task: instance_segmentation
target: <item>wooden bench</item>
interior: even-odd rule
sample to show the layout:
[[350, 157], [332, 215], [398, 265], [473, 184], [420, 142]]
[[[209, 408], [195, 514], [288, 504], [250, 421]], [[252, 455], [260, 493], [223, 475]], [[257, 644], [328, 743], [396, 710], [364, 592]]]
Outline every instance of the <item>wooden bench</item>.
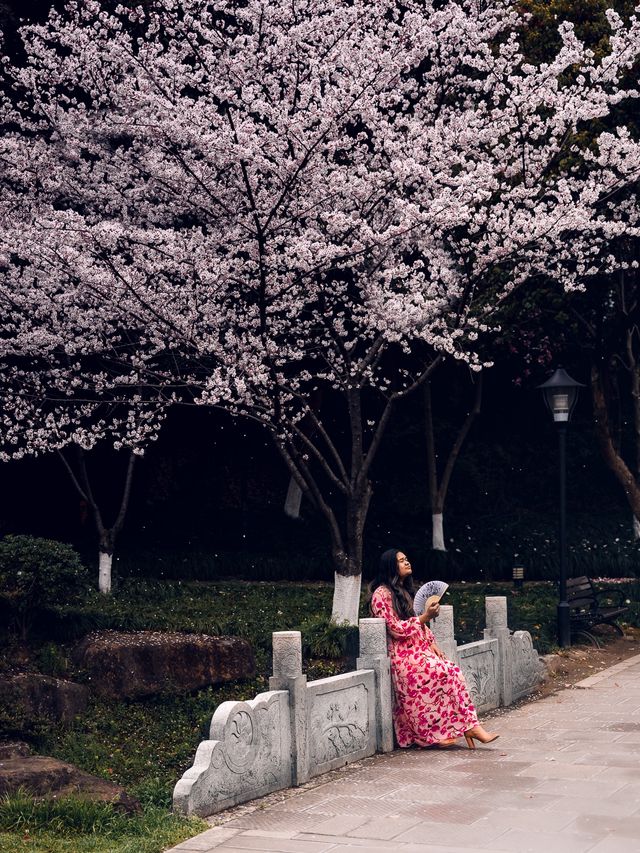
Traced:
[[610, 625], [621, 637], [625, 634], [617, 622], [618, 618], [629, 609], [624, 603], [624, 594], [622, 590], [614, 588], [609, 588], [598, 590], [589, 578], [584, 576], [567, 580], [567, 599], [570, 609], [570, 621], [572, 634], [584, 634], [595, 646], [600, 646], [598, 639], [594, 636], [591, 629], [599, 625]]

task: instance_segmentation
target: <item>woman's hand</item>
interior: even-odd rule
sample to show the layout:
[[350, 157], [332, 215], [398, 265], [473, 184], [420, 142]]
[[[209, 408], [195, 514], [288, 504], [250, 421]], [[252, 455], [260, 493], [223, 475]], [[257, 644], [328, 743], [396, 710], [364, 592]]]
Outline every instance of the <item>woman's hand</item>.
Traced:
[[424, 611], [419, 620], [424, 624], [434, 618], [438, 616], [440, 610], [440, 606], [438, 602], [433, 602], [426, 606]]
[[425, 614], [428, 621], [438, 616], [440, 611], [440, 606], [439, 602], [433, 602], [425, 608]]
[[446, 659], [444, 654], [439, 648], [434, 641], [431, 645], [431, 649], [434, 654], [441, 659], [445, 660]]

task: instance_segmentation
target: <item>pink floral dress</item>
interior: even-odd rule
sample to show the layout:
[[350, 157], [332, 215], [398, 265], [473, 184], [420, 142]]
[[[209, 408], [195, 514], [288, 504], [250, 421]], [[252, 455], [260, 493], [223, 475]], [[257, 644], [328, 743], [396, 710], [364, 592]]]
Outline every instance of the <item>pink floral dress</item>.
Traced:
[[460, 736], [479, 722], [460, 668], [452, 662], [439, 658], [431, 648], [436, 639], [430, 629], [422, 625], [417, 617], [402, 620], [397, 616], [393, 607], [391, 590], [381, 585], [374, 592], [371, 603], [372, 614], [386, 620], [394, 697], [393, 721], [399, 747], [414, 745], [425, 747], [444, 739]]

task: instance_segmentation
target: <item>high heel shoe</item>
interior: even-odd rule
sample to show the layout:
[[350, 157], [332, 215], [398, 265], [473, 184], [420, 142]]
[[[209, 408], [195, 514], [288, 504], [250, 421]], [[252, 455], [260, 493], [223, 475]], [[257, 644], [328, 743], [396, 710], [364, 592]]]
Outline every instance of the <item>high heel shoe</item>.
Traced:
[[476, 740], [484, 744], [490, 743], [496, 740], [499, 736], [499, 734], [486, 732], [482, 726], [478, 725], [470, 729], [464, 733], [465, 740], [469, 749], [475, 749], [475, 745], [474, 741]]

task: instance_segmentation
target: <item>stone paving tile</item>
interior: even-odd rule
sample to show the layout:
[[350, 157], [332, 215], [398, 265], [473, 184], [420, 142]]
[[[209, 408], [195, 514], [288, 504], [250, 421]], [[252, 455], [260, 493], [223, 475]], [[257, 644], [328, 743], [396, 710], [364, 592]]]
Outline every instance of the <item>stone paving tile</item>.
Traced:
[[318, 815], [305, 812], [300, 813], [280, 811], [273, 809], [266, 809], [262, 811], [255, 811], [230, 820], [225, 826], [232, 828], [245, 829], [290, 830], [302, 831], [318, 822]]
[[518, 776], [521, 778], [525, 777], [530, 778], [547, 779], [586, 780], [591, 779], [597, 776], [599, 780], [602, 779], [607, 769], [601, 766], [591, 765], [581, 765], [556, 761], [546, 761], [531, 765], [519, 771]]
[[640, 802], [621, 797], [598, 798], [593, 791], [591, 797], [573, 797], [565, 796], [561, 798], [556, 796], [546, 797], [547, 803], [541, 806], [545, 811], [552, 812], [558, 811], [575, 816], [586, 815], [600, 816], [604, 819], [611, 818], [634, 816], [640, 807]]
[[317, 835], [340, 836], [346, 835], [349, 831], [357, 828], [368, 822], [370, 818], [364, 815], [336, 815], [319, 821], [304, 832], [305, 834], [310, 833]]
[[640, 770], [637, 763], [635, 768], [627, 766], [616, 766], [604, 768], [598, 776], [598, 780], [609, 781], [636, 782], [640, 779]]
[[634, 847], [630, 847], [628, 843], [628, 839], [624, 839], [614, 836], [609, 836], [590, 848], [588, 853], [632, 853], [633, 849], [637, 849], [637, 845]]
[[467, 790], [453, 787], [440, 787], [435, 783], [428, 785], [420, 785], [414, 784], [405, 786], [383, 798], [386, 801], [400, 802], [401, 804], [414, 803], [442, 804], [447, 803], [461, 803], [465, 800], [475, 796], [475, 788], [471, 785]]
[[531, 782], [538, 782], [533, 789], [533, 793], [542, 793], [554, 795], [561, 797], [592, 797], [596, 791], [601, 798], [606, 798], [620, 791], [623, 786], [623, 782], [616, 782], [612, 781], [606, 782], [583, 780], [551, 779], [547, 780], [527, 780]]
[[235, 836], [239, 830], [229, 829], [222, 827], [215, 827], [181, 843], [178, 846], [171, 848], [171, 853], [202, 853], [206, 853], [211, 850], [218, 849], [221, 844]]
[[373, 800], [363, 797], [336, 796], [328, 803], [309, 807], [304, 814], [308, 817], [319, 814], [332, 815], [370, 815], [375, 816], [396, 814], [402, 805], [402, 800], [397, 798]]
[[394, 839], [400, 850], [405, 850], [401, 846], [401, 842], [415, 842], [420, 839], [429, 844], [440, 844], [477, 849], [482, 849], [494, 842], [498, 837], [504, 833], [504, 827], [497, 827], [487, 826], [484, 834], [481, 839], [477, 829], [472, 825], [430, 822], [421, 822], [408, 831], [399, 835]]
[[577, 832], [594, 833], [600, 832], [637, 840], [640, 848], [640, 817], [636, 816], [624, 817], [619, 817], [582, 814], [571, 825]]
[[[350, 850], [364, 852], [362, 851], [376, 850], [392, 851], [396, 853], [400, 850], [404, 853], [470, 853], [470, 849], [467, 845], [463, 847], [429, 841], [424, 843], [404, 843], [400, 846], [396, 840], [388, 841], [377, 839], [346, 838], [342, 836], [336, 836], [326, 839], [333, 841], [336, 846], [332, 848], [331, 853], [343, 853]], [[304, 834], [298, 837], [303, 840], [314, 840], [322, 837]], [[482, 853], [505, 853], [500, 851], [489, 848], [482, 848]]]
[[[513, 759], [507, 762], [504, 758], [499, 761], [491, 761], [465, 762], [461, 764], [455, 764], [447, 768], [447, 772], [459, 773], [463, 772], [468, 774], [474, 779], [481, 777], [503, 776], [507, 774], [517, 773], [531, 766], [531, 762], [527, 761], [520, 761]], [[538, 752], [538, 761], [541, 755]]]
[[494, 809], [493, 808], [489, 813], [473, 823], [473, 827], [478, 833], [479, 837], [484, 836], [485, 830], [490, 824], [493, 828], [502, 827], [506, 829], [517, 829], [527, 831], [539, 831], [542, 826], [546, 832], [555, 832], [563, 829], [571, 824], [574, 818], [572, 814], [548, 812], [542, 817], [539, 810], [523, 810], [511, 808]]
[[458, 802], [443, 804], [411, 804], [403, 807], [402, 814], [424, 821], [433, 821], [441, 823], [471, 824], [488, 814], [491, 808], [487, 805], [483, 806], [481, 802], [464, 803]]
[[326, 785], [314, 790], [303, 792], [296, 796], [288, 798], [278, 805], [283, 809], [290, 811], [299, 811], [303, 810], [309, 806], [318, 804], [324, 802], [332, 796], [328, 786]]
[[282, 839], [291, 839], [297, 836], [299, 833], [294, 830], [282, 831], [256, 830], [247, 830], [241, 831], [239, 830], [235, 832], [238, 836], [249, 837], [271, 838]]
[[275, 838], [271, 836], [252, 836], [238, 835], [218, 847], [217, 851], [240, 850], [245, 851], [249, 850], [268, 851], [272, 853], [325, 853], [333, 848], [334, 844], [329, 841], [309, 841], [296, 838], [291, 839], [281, 838]]
[[[555, 834], [543, 833], [538, 830], [525, 831], [518, 829], [512, 829], [492, 841], [492, 847], [511, 853], [550, 853], [591, 853], [592, 846], [602, 839], [602, 836], [589, 834], [573, 835], [562, 832]], [[617, 853], [632, 853], [620, 847]]]
[[537, 812], [550, 806], [558, 801], [556, 796], [525, 791], [511, 792], [503, 792], [497, 797], [492, 793], [491, 788], [486, 788], [478, 791], [475, 797], [471, 800], [467, 801], [470, 806], [478, 804], [486, 806], [491, 810], [514, 809]]
[[359, 827], [349, 831], [345, 834], [350, 838], [354, 837], [359, 838], [381, 840], [390, 840], [395, 838], [402, 833], [421, 823], [420, 818], [403, 816], [397, 817], [392, 817], [380, 818], [369, 820]]

